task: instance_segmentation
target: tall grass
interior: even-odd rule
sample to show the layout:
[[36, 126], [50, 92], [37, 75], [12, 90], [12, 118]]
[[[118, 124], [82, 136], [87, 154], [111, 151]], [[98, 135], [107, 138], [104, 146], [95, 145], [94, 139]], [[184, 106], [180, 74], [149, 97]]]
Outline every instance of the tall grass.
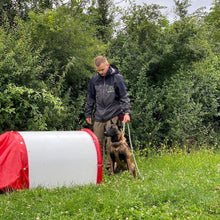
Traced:
[[70, 188], [65, 187], [53, 189], [44, 189], [40, 187], [33, 190], [23, 190], [0, 196], [0, 219], [66, 219], [152, 219], [220, 219], [220, 154], [205, 150], [201, 150], [188, 154], [181, 151], [178, 153], [165, 153], [154, 155], [152, 154], [147, 157], [141, 156], [140, 152], [136, 152], [137, 163], [144, 180], [139, 177], [135, 179], [127, 172], [122, 173], [110, 177], [104, 174], [102, 183], [98, 185], [74, 186]]

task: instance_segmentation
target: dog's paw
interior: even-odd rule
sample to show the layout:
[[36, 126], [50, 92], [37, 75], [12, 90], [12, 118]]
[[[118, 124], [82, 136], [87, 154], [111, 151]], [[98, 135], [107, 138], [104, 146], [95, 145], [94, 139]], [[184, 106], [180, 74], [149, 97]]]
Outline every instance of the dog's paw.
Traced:
[[109, 176], [110, 176], [114, 175], [114, 171], [113, 173], [109, 168], [106, 174]]
[[136, 172], [136, 168], [134, 164], [132, 164], [131, 167], [131, 171], [133, 176], [136, 177], [137, 176]]

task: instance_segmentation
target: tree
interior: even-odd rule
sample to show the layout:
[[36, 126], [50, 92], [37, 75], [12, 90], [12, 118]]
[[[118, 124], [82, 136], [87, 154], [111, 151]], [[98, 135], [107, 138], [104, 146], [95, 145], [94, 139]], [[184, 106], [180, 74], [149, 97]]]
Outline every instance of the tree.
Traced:
[[[86, 95], [87, 84], [93, 70], [93, 60], [95, 56], [105, 49], [105, 45], [95, 37], [95, 28], [89, 25], [84, 19], [87, 15], [81, 13], [73, 15], [67, 7], [63, 6], [56, 10], [49, 10], [43, 13], [29, 12], [29, 18], [26, 22], [16, 18], [12, 29], [5, 21], [1, 29], [0, 57], [1, 57], [0, 65], [1, 103], [1, 114], [6, 120], [2, 119], [2, 131], [9, 129], [38, 129], [50, 130], [55, 129], [67, 130], [79, 129], [83, 122], [82, 117]], [[42, 126], [38, 127], [41, 122]]]
[[41, 47], [35, 48], [32, 44], [30, 33], [27, 31], [26, 26], [21, 20], [17, 20], [16, 27], [11, 29], [0, 27], [0, 40], [1, 38], [0, 47], [0, 132], [11, 130], [44, 130], [57, 128], [56, 124], [59, 118], [61, 111], [65, 111], [64, 107], [59, 97], [57, 97], [47, 86], [48, 81], [56, 87], [60, 87], [59, 82], [50, 77], [47, 82], [44, 82], [43, 77], [47, 69], [47, 67], [51, 65], [52, 61], [50, 58], [43, 55]]
[[11, 25], [12, 25], [16, 16], [22, 18], [23, 20], [27, 20], [29, 11], [33, 10], [38, 11], [42, 11], [46, 9], [52, 9], [53, 5], [57, 5], [59, 1], [60, 0], [1, 0], [0, 5], [0, 16], [1, 24], [4, 20], [5, 15], [9, 20]]
[[113, 32], [114, 22], [115, 9], [112, 0], [96, 0], [98, 1], [93, 0], [91, 5], [87, 8], [86, 14], [88, 15], [87, 19], [89, 24], [95, 27], [96, 29], [96, 37], [101, 40], [105, 43], [107, 43], [111, 40]]
[[87, 81], [90, 76], [90, 70], [93, 70], [93, 63], [92, 61], [98, 52], [105, 48], [103, 43], [93, 36], [95, 35], [95, 29], [93, 26], [89, 26], [86, 21], [84, 21], [85, 15], [80, 16], [78, 15], [71, 17], [70, 12], [66, 7], [61, 7], [55, 11], [48, 10], [46, 13], [41, 14], [37, 14], [32, 11], [29, 15], [30, 19], [29, 24], [29, 29], [32, 39], [34, 45], [41, 46], [43, 45], [43, 49], [42, 53], [50, 57], [53, 61], [53, 63], [47, 71], [46, 76], [52, 76], [56, 71], [60, 78], [65, 78], [61, 91], [59, 87], [60, 96], [63, 96], [69, 90], [73, 99], [78, 97], [79, 92], [82, 88], [87, 87]]
[[0, 15], [1, 25], [4, 20], [4, 17], [7, 16], [11, 24], [13, 23], [15, 16], [19, 16], [24, 19], [26, 19], [27, 15], [28, 3], [30, 1], [26, 0], [15, 0], [17, 1], [9, 0], [2, 0], [0, 3]]
[[137, 81], [138, 74], [144, 66], [148, 66], [149, 62], [153, 59], [157, 45], [157, 40], [160, 36], [163, 29], [168, 23], [167, 19], [163, 16], [160, 11], [161, 7], [157, 5], [148, 5], [144, 4], [143, 6], [133, 5], [127, 10], [122, 18], [124, 24], [117, 34], [116, 38], [112, 40], [112, 43], [109, 52], [109, 56], [113, 58], [115, 64], [119, 65], [121, 73], [128, 79], [128, 85], [134, 86]]
[[165, 80], [162, 86], [155, 85], [151, 85], [148, 75], [146, 76], [147, 69], [143, 68], [138, 77], [138, 80], [135, 87], [130, 89], [136, 97], [132, 105], [133, 106], [132, 119], [132, 125], [135, 129], [132, 130], [135, 143], [140, 147], [150, 146], [161, 147], [165, 143], [167, 147], [173, 147], [177, 145], [181, 146], [186, 145], [190, 147], [205, 145], [217, 147], [220, 140], [219, 135], [220, 119], [219, 115], [220, 103], [219, 99], [220, 91], [220, 86], [219, 57], [211, 55], [202, 61], [193, 63], [193, 68], [190, 70], [186, 70], [180, 69], [178, 73]]
[[220, 11], [220, 2], [219, 0], [215, 0], [213, 3], [213, 7], [211, 8], [211, 12], [207, 15], [205, 20], [207, 23], [208, 24], [207, 27], [209, 31], [209, 35], [213, 45], [213, 51], [218, 55], [219, 55], [220, 47], [220, 15], [219, 17]]
[[103, 42], [107, 43], [112, 36], [112, 29], [113, 15], [110, 9], [113, 3], [112, 4], [112, 0], [99, 0], [97, 1], [98, 5], [97, 11], [98, 15], [97, 23], [99, 36], [100, 36], [103, 41]]
[[176, 74], [180, 69], [191, 69], [193, 63], [199, 61], [208, 57], [211, 52], [210, 44], [209, 46], [208, 41], [208, 37], [206, 34], [207, 30], [203, 24], [203, 21], [199, 21], [196, 17], [188, 17], [180, 21], [177, 21], [172, 24], [164, 29], [159, 39], [157, 44], [156, 59], [152, 60], [148, 73], [151, 77], [154, 83], [158, 83], [161, 84], [167, 78], [171, 76]]
[[[132, 103], [132, 126], [136, 128], [132, 130], [135, 143], [139, 146], [143, 147], [148, 145], [160, 147], [161, 143], [165, 143], [170, 147], [175, 146], [176, 143], [183, 145], [189, 142], [200, 144], [208, 143], [213, 145], [218, 142], [217, 134], [219, 122], [214, 122], [218, 117], [219, 105], [218, 101], [219, 87], [219, 77], [210, 70], [217, 71], [216, 66], [210, 66], [212, 62], [217, 62], [213, 56], [207, 33], [207, 28], [202, 17], [193, 16], [189, 16], [184, 12], [180, 20], [169, 25], [163, 17], [151, 6], [144, 7], [136, 6], [124, 18], [125, 28], [117, 36], [113, 41], [112, 48], [112, 56], [119, 65], [120, 70], [127, 80]], [[204, 97], [208, 99], [201, 99], [200, 94]], [[207, 108], [211, 110], [208, 114]]]
[[175, 5], [176, 7], [175, 11], [176, 13], [180, 18], [182, 20], [187, 17], [188, 12], [187, 8], [191, 6], [191, 4], [189, 4], [189, 0], [174, 0]]

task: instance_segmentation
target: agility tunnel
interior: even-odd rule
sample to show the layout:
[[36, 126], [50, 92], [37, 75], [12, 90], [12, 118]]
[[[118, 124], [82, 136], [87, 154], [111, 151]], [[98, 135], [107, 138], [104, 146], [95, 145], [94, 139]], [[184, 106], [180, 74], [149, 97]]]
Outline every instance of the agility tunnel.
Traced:
[[69, 187], [75, 185], [83, 185], [92, 183], [97, 184], [102, 183], [102, 159], [100, 146], [97, 138], [91, 130], [87, 129], [84, 129], [79, 131], [47, 131], [19, 132], [11, 131], [0, 135], [0, 191], [35, 188], [35, 187], [40, 186], [47, 188], [52, 188], [65, 186]]

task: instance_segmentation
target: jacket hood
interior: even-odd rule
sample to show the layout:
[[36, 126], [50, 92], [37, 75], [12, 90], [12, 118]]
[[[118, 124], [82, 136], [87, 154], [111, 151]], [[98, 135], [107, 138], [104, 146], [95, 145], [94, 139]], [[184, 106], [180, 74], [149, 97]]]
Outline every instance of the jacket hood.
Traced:
[[110, 64], [109, 69], [107, 72], [106, 76], [109, 75], [114, 75], [119, 73], [119, 72], [118, 68], [114, 65]]

